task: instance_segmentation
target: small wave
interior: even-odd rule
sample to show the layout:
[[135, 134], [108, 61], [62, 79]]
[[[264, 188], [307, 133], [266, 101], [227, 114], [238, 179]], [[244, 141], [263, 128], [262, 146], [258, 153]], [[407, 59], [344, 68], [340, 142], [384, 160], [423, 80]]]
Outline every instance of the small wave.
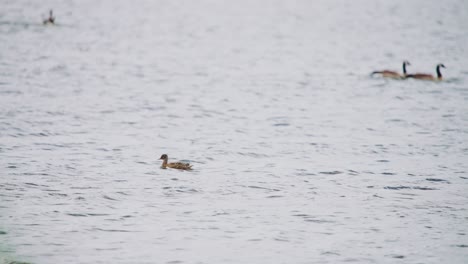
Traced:
[[55, 196], [66, 197], [69, 195], [62, 193], [48, 193], [49, 196]]
[[40, 186], [40, 185], [33, 183], [26, 182], [25, 185], [36, 186]]
[[275, 241], [285, 242], [289, 242], [289, 239], [281, 237], [274, 238]]
[[328, 175], [335, 175], [344, 173], [341, 171], [336, 171], [337, 170], [333, 171], [323, 171], [318, 173]]
[[198, 193], [199, 191], [195, 189], [191, 188], [189, 189], [179, 189], [175, 190], [178, 192], [185, 193]]
[[259, 189], [271, 191], [277, 192], [281, 190], [277, 189], [263, 187], [251, 185], [246, 187], [254, 189]]
[[417, 186], [413, 187], [409, 186], [387, 186], [383, 188], [385, 189], [392, 190], [413, 189], [416, 190], [439, 190], [435, 188], [425, 187], [421, 187]]
[[72, 216], [79, 217], [100, 216], [107, 216], [110, 214], [96, 213], [67, 213], [67, 215]]
[[324, 251], [326, 252], [322, 252], [321, 255], [331, 255], [340, 256], [340, 254], [335, 252], [329, 251]]
[[313, 176], [317, 175], [315, 173], [305, 172], [299, 172], [294, 175], [301, 176]]
[[117, 201], [119, 200], [106, 195], [101, 196], [105, 199], [111, 200], [113, 201]]
[[334, 221], [327, 220], [321, 219], [305, 219], [306, 222], [321, 223], [334, 223]]
[[86, 217], [89, 215], [85, 214], [73, 213], [67, 213], [67, 215], [77, 217]]
[[269, 156], [265, 154], [261, 154], [252, 152], [238, 152], [237, 154], [244, 156], [247, 156], [257, 158], [264, 158], [269, 157]]
[[125, 215], [120, 218], [131, 218], [135, 216], [130, 215]]
[[265, 197], [267, 198], [282, 198], [285, 196], [279, 195], [272, 195], [270, 196]]
[[198, 193], [199, 191], [193, 188], [183, 187], [176, 187], [166, 186], [161, 188], [164, 190], [166, 190], [170, 192], [187, 193]]
[[404, 120], [400, 119], [389, 119], [385, 121], [389, 122], [404, 122]]
[[116, 247], [112, 248], [97, 248], [94, 250], [101, 251], [110, 251], [121, 250], [121, 248], [117, 248]]
[[273, 126], [278, 126], [276, 127], [283, 126], [290, 126], [290, 124], [288, 123], [275, 123], [277, 124], [273, 124]]
[[174, 260], [172, 261], [167, 261], [166, 264], [181, 264], [184, 262], [179, 260]]
[[468, 244], [461, 244], [457, 245], [453, 245], [456, 247], [464, 248], [468, 248]]
[[128, 230], [118, 229], [107, 229], [97, 228], [93, 228], [94, 231], [98, 231], [111, 232], [137, 232], [135, 231]]
[[435, 178], [426, 178], [427, 181], [438, 182], [440, 182], [451, 183], [447, 180]]
[[[0, 94], [9, 95], [20, 95], [24, 93], [20, 91], [7, 90], [3, 90], [5, 91], [0, 91]], [[7, 84], [5, 83], [1, 83], [0, 81], [0, 85]]]
[[86, 190], [89, 189], [100, 189], [100, 187], [91, 186], [77, 187], [72, 187], [74, 186], [70, 187], [70, 189]]
[[89, 213], [86, 215], [91, 216], [109, 216], [109, 214], [97, 213]]
[[[47, 187], [47, 188], [50, 186], [46, 185], [38, 184], [28, 182], [24, 183], [24, 184], [30, 187]], [[48, 174], [42, 175], [44, 174], [23, 174], [26, 175], [38, 175], [45, 176]]]
[[323, 219], [317, 219], [317, 217], [315, 216], [310, 215], [306, 214], [296, 214], [292, 216], [294, 216], [303, 218], [306, 222], [323, 223], [333, 223], [334, 221]]

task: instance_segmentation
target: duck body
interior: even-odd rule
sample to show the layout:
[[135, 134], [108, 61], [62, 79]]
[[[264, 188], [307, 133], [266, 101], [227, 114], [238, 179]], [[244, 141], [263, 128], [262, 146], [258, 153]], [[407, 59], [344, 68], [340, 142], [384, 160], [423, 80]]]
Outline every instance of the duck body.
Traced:
[[163, 169], [170, 168], [182, 170], [192, 170], [192, 165], [188, 164], [190, 163], [176, 162], [172, 163], [168, 163], [168, 155], [166, 154], [164, 154], [159, 158], [164, 161], [161, 167]]
[[411, 65], [408, 61], [403, 61], [402, 70], [403, 68], [403, 74], [401, 74], [395, 71], [389, 70], [387, 70], [375, 71], [371, 73], [371, 76], [375, 74], [379, 74], [383, 77], [385, 78], [402, 79], [406, 78], [407, 74], [406, 68], [407, 64], [408, 66]]
[[440, 69], [440, 68], [444, 68], [446, 67], [442, 64], [438, 64], [436, 67], [436, 72], [437, 76], [433, 76], [432, 74], [420, 73], [411, 74], [407, 75], [407, 78], [411, 78], [415, 79], [433, 81], [441, 81], [443, 77], [442, 76]]

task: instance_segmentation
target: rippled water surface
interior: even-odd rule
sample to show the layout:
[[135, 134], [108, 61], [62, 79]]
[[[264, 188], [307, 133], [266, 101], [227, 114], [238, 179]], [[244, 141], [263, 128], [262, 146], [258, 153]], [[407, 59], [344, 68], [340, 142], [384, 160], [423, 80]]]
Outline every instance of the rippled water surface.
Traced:
[[[399, 1], [370, 0], [224, 1], [208, 0], [108, 1], [60, 1], [4, 0], [0, 2], [0, 262], [55, 263], [435, 263], [468, 263], [468, 2], [464, 0], [429, 0]], [[404, 59], [411, 61], [408, 72], [435, 72], [436, 63], [445, 63], [444, 81], [390, 80], [368, 76], [373, 70], [387, 68], [399, 70]], [[160, 155], [167, 153], [172, 161], [182, 160], [194, 164], [194, 171], [160, 170]], [[53, 27], [40, 24], [52, 7], [58, 23]]]

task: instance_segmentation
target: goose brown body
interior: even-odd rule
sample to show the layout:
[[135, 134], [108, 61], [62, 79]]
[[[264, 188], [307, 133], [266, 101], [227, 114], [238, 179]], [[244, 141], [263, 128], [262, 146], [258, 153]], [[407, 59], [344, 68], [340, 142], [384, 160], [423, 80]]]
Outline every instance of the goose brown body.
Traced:
[[170, 168], [182, 170], [191, 170], [193, 166], [188, 163], [179, 162], [169, 163], [168, 162], [168, 155], [166, 154], [164, 154], [159, 158], [164, 161], [163, 162], [161, 168], [166, 169], [166, 168]]
[[431, 75], [433, 74], [419, 73], [411, 74], [407, 75], [407, 78], [411, 78], [423, 80], [436, 81], [442, 80], [442, 78], [443, 78], [441, 73], [440, 68], [444, 68], [446, 67], [442, 64], [438, 64], [436, 67], [436, 72], [437, 76]]
[[400, 78], [402, 77], [398, 72], [394, 71], [386, 70], [382, 70], [384, 71], [376, 71], [372, 73], [375, 74], [380, 74], [383, 76], [381, 77], [390, 78]]
[[407, 78], [411, 78], [425, 80], [434, 80], [437, 78], [430, 74], [419, 73], [415, 73], [417, 74], [412, 74], [407, 76]]
[[395, 71], [390, 70], [386, 70], [376, 71], [372, 72], [371, 75], [378, 74], [379, 74], [383, 77], [387, 78], [402, 79], [406, 78], [407, 74], [406, 70], [406, 66], [412, 65], [407, 61], [403, 61], [402, 67], [403, 71], [403, 74], [401, 74]]

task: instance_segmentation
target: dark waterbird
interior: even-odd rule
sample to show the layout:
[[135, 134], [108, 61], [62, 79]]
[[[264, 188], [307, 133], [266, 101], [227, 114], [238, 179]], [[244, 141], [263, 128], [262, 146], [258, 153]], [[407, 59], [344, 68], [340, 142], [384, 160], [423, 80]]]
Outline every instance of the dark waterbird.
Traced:
[[411, 74], [407, 75], [407, 78], [411, 78], [423, 80], [435, 81], [439, 81], [443, 78], [441, 73], [440, 68], [445, 68], [444, 64], [438, 64], [436, 67], [436, 71], [437, 77], [433, 76], [432, 74], [420, 73]]
[[405, 60], [402, 65], [403, 73], [404, 74], [401, 74], [395, 71], [389, 70], [387, 70], [375, 71], [371, 73], [371, 76], [375, 74], [379, 74], [383, 77], [387, 78], [402, 79], [406, 78], [407, 75], [406, 66], [410, 66], [411, 65], [409, 61]]
[[168, 156], [167, 154], [163, 154], [160, 158], [160, 160], [163, 160], [163, 164], [162, 164], [161, 168], [166, 169], [166, 168], [170, 168], [182, 170], [191, 170], [193, 166], [188, 163], [178, 162], [172, 163], [168, 163]]
[[55, 24], [55, 17], [53, 15], [53, 10], [50, 10], [49, 13], [49, 18], [43, 20], [43, 24], [46, 25], [51, 24]]

